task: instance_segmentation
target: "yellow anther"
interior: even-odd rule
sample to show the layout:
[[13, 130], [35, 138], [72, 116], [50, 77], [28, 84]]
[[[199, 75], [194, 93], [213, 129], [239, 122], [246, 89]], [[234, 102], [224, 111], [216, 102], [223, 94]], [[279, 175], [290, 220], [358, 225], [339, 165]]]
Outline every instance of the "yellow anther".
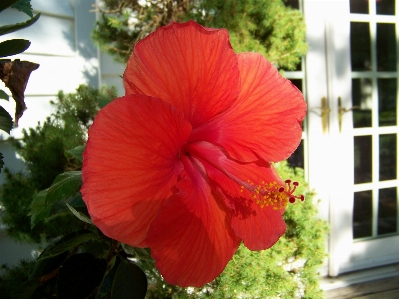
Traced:
[[[285, 208], [289, 202], [294, 203], [296, 199], [304, 200], [303, 195], [294, 195], [294, 193], [298, 184], [297, 182], [293, 182], [291, 186], [291, 180], [285, 180], [285, 186], [280, 186], [277, 182], [273, 182], [265, 183], [264, 181], [259, 185], [255, 185], [250, 181], [248, 181], [250, 188], [246, 187], [252, 194], [253, 198], [260, 207], [261, 208], [265, 207], [270, 206], [275, 210], [277, 210]], [[245, 186], [241, 186], [241, 193], [243, 190]]]

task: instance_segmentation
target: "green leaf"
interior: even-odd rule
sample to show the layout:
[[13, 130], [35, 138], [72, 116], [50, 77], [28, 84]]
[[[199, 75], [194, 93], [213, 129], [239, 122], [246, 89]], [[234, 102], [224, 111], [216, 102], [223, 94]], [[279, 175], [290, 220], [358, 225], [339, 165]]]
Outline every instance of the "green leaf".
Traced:
[[67, 203], [65, 203], [71, 212], [80, 220], [86, 223], [91, 224], [92, 224], [91, 220], [85, 215], [82, 213], [78, 211], [70, 205]]
[[58, 274], [56, 289], [57, 299], [68, 299], [72, 298], [77, 299], [85, 299], [99, 286], [105, 274], [107, 267], [107, 262], [103, 259], [96, 259], [93, 255], [86, 253], [81, 253], [79, 254], [73, 255], [66, 260], [62, 265]]
[[81, 176], [81, 171], [72, 171], [63, 173], [57, 176], [52, 185], [47, 189], [40, 191], [35, 197], [32, 202], [31, 207], [31, 228], [33, 228], [37, 223], [46, 219], [50, 215], [53, 204], [61, 201], [66, 200], [73, 196], [78, 192], [80, 188], [82, 183]]
[[30, 44], [31, 44], [29, 40], [21, 39], [13, 39], [11, 40], [7, 40], [0, 43], [0, 57], [5, 57], [22, 53], [23, 52], [27, 49], [29, 48]]
[[109, 293], [112, 288], [112, 284], [117, 270], [121, 262], [122, 257], [118, 256], [116, 256], [113, 261], [114, 261], [113, 265], [112, 266], [109, 262], [108, 268], [110, 269], [105, 276], [99, 290], [99, 298], [102, 298], [108, 295], [109, 297]]
[[39, 19], [40, 15], [41, 14], [37, 14], [37, 15], [30, 19], [25, 22], [2, 26], [0, 28], [0, 35], [2, 35], [14, 32], [18, 30], [23, 29], [32, 25], [33, 24]]
[[65, 260], [68, 256], [68, 252], [65, 252], [56, 256], [46, 259], [41, 259], [42, 255], [46, 254], [47, 251], [52, 248], [53, 244], [50, 244], [50, 245], [46, 247], [44, 251], [41, 253], [36, 262], [33, 270], [30, 275], [29, 280], [36, 280], [52, 272], [59, 267]]
[[4, 10], [14, 4], [18, 2], [20, 0], [1, 0], [0, 3], [0, 12]]
[[86, 205], [82, 198], [82, 196], [80, 192], [74, 196], [69, 198], [66, 202], [67, 203], [73, 207], [76, 208], [86, 208]]
[[9, 97], [7, 93], [2, 90], [0, 90], [0, 99], [3, 99], [9, 101]]
[[0, 105], [0, 129], [10, 134], [11, 130], [13, 126], [13, 122], [12, 118], [8, 112], [2, 107]]
[[30, 214], [31, 218], [31, 228], [33, 228], [38, 222], [42, 221], [50, 215], [51, 209], [51, 205], [46, 205], [46, 200], [48, 189], [39, 192], [34, 198], [31, 204], [31, 210]]
[[18, 289], [16, 297], [18, 299], [34, 299], [39, 298], [41, 297], [36, 297], [36, 294], [41, 291], [42, 286], [39, 281], [24, 281], [26, 282], [22, 283]]
[[111, 292], [111, 299], [144, 299], [147, 291], [147, 279], [145, 274], [140, 267], [136, 265], [125, 260], [122, 260], [116, 272], [113, 282]]
[[26, 14], [30, 17], [32, 18], [33, 16], [32, 11], [32, 7], [30, 1], [31, 0], [19, 0], [18, 2], [11, 6], [11, 8], [16, 9]]
[[127, 244], [121, 243], [122, 249], [129, 255], [133, 257], [137, 258], [141, 261], [148, 261], [152, 262], [154, 261], [152, 257], [151, 258], [151, 253], [149, 248], [140, 248], [131, 246]]
[[81, 145], [69, 150], [65, 151], [70, 154], [77, 160], [81, 162], [83, 161], [83, 159], [82, 155], [85, 148], [85, 145]]
[[72, 171], [66, 172], [61, 174], [57, 176], [52, 185], [49, 187], [46, 198], [46, 205], [52, 205], [53, 203], [68, 199], [70, 197], [75, 195], [79, 191], [82, 184], [81, 171]]
[[76, 231], [62, 238], [62, 239], [55, 243], [53, 247], [40, 256], [40, 259], [45, 259], [53, 257], [58, 255], [66, 251], [68, 251], [83, 243], [87, 241], [94, 240], [99, 240], [99, 237], [91, 231], [87, 230], [79, 230], [81, 231]]

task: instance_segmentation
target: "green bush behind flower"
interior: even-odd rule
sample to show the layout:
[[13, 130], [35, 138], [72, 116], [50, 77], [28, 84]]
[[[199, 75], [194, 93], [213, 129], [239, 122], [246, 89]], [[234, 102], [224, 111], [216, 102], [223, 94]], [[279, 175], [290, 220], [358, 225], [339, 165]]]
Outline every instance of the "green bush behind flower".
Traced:
[[306, 53], [307, 47], [305, 40], [305, 22], [301, 12], [286, 5], [284, 0], [203, 0], [199, 1], [193, 0], [158, 0], [148, 1], [144, 4], [140, 4], [140, 1], [124, 0], [105, 0], [98, 8], [100, 12], [100, 17], [94, 30], [92, 36], [95, 42], [106, 52], [120, 62], [126, 62], [130, 56], [136, 42], [161, 26], [167, 25], [172, 21], [187, 21], [191, 19], [206, 27], [219, 28], [225, 28], [229, 31], [232, 46], [236, 52], [245, 52], [252, 51], [259, 52], [274, 64], [283, 69], [290, 70], [295, 69], [302, 57]]

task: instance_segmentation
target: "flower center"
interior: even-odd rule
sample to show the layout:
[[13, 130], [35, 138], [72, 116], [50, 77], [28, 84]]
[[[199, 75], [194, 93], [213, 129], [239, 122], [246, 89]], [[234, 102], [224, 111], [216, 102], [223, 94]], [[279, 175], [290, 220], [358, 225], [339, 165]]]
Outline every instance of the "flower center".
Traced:
[[249, 190], [252, 194], [253, 198], [260, 207], [260, 208], [264, 208], [266, 206], [271, 206], [275, 210], [283, 209], [287, 206], [288, 202], [293, 203], [298, 199], [304, 201], [304, 195], [295, 195], [294, 193], [299, 183], [293, 181], [291, 185], [291, 180], [286, 180], [284, 187], [280, 185], [276, 182], [271, 182], [267, 183], [263, 182], [258, 185], [253, 184], [252, 182], [248, 181], [248, 185], [244, 186], [245, 185], [241, 186], [241, 193], [245, 189]]
[[245, 181], [236, 175], [240, 165], [226, 157], [226, 156], [220, 148], [208, 142], [196, 142], [184, 145], [179, 154], [179, 157], [190, 156], [194, 157], [199, 160], [207, 163], [241, 186], [241, 192], [247, 190], [258, 205], [262, 208], [266, 206], [272, 206], [274, 210], [282, 209], [287, 206], [288, 202], [293, 203], [299, 198], [302, 202], [304, 199], [304, 195], [294, 195], [296, 189], [299, 184], [296, 182], [291, 183], [291, 180], [285, 180], [285, 187], [275, 181], [267, 182], [268, 183], [262, 182], [261, 184], [257, 185], [250, 181]]

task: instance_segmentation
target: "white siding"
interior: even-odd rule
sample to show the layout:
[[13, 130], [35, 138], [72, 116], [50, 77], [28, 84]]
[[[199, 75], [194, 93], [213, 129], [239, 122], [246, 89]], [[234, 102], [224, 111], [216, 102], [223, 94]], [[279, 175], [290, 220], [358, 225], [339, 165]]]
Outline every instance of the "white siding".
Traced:
[[101, 84], [109, 86], [115, 86], [117, 89], [119, 97], [120, 96], [124, 95], [124, 91], [122, 78], [125, 68], [125, 67], [122, 63], [118, 63], [113, 60], [110, 56], [104, 53], [100, 53]]

